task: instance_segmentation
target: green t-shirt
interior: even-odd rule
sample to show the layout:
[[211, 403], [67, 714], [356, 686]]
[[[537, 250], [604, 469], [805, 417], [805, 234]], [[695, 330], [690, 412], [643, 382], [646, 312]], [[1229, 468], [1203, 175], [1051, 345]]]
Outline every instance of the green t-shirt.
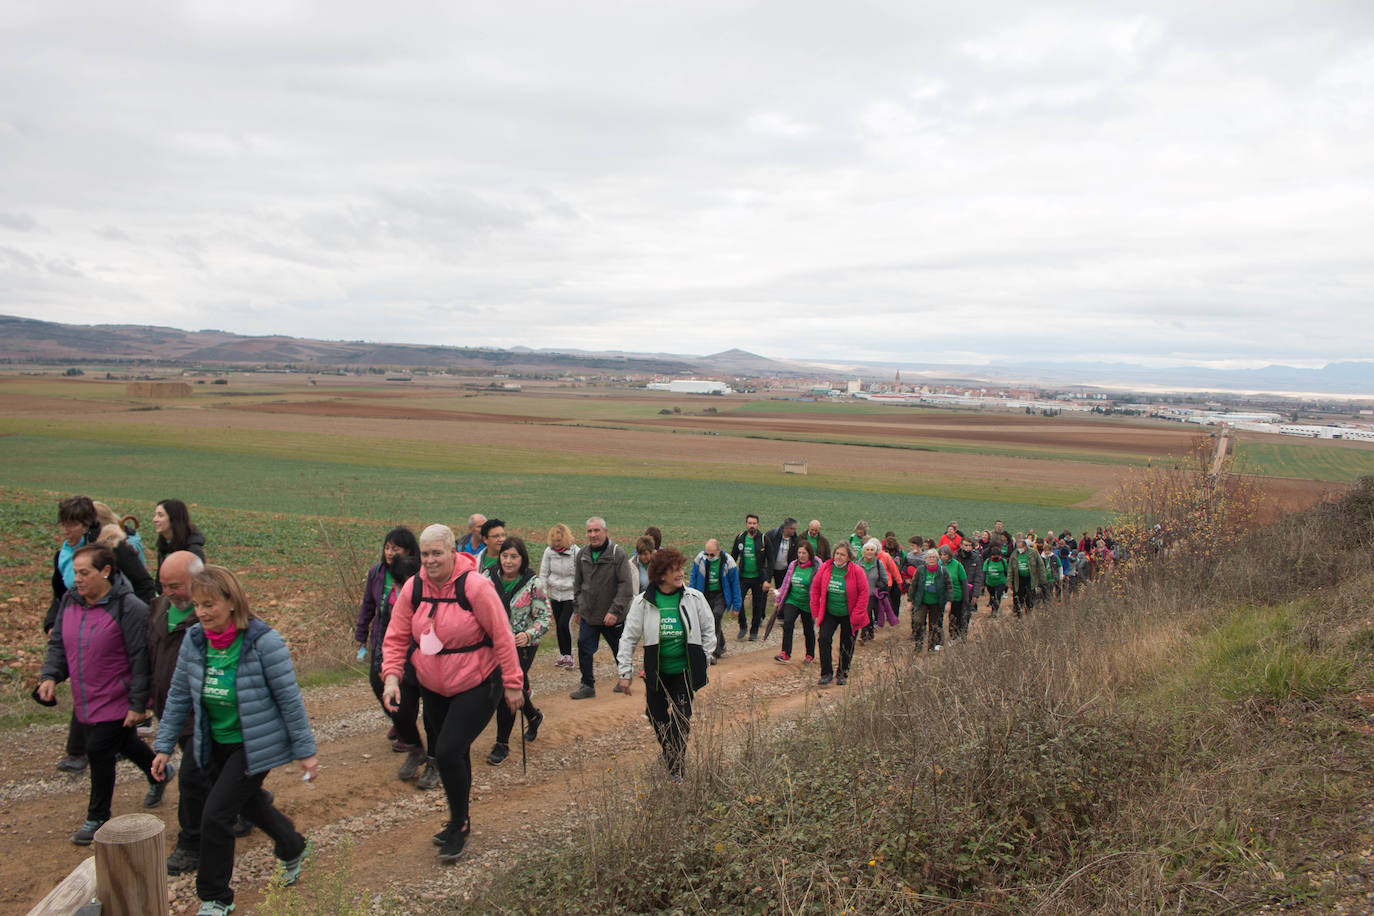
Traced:
[[934, 605], [940, 603], [939, 590], [940, 569], [931, 570], [923, 564], [918, 571], [917, 575], [921, 582], [920, 591], [921, 603], [925, 605]]
[[194, 612], [194, 604], [184, 609], [172, 604], [169, 604], [168, 611], [168, 632], [171, 633], [188, 617]]
[[741, 552], [739, 563], [741, 577], [745, 579], [756, 579], [761, 577], [759, 567], [755, 539], [746, 533], [742, 543]]
[[832, 616], [847, 617], [849, 613], [845, 583], [845, 568], [832, 566], [831, 576], [828, 584], [826, 598], [826, 613]]
[[499, 565], [499, 557], [494, 557], [487, 554], [483, 554], [479, 572], [484, 572], [489, 569]]
[[705, 558], [706, 574], [706, 583], [705, 591], [710, 592], [722, 591], [721, 578], [721, 574], [723, 567], [723, 556], [717, 556], [714, 560], [709, 557]]
[[998, 555], [994, 555], [983, 563], [984, 583], [989, 586], [1000, 586], [1006, 584], [1007, 574], [1007, 565], [1005, 559]]
[[964, 599], [966, 589], [967, 575], [961, 563], [957, 559], [952, 559], [947, 563], [941, 564], [949, 576], [951, 584], [951, 600], [956, 602]]
[[589, 548], [588, 552], [589, 552], [593, 565], [598, 561], [600, 555], [604, 552], [604, 548], [594, 549]]
[[1017, 552], [1014, 556], [1014, 562], [1018, 578], [1032, 578], [1031, 565], [1031, 556], [1028, 550], [1021, 552]]
[[503, 578], [500, 579], [501, 587], [504, 593], [509, 594], [513, 592], [520, 583], [521, 577], [517, 576], [515, 579], [507, 580]]
[[237, 701], [236, 678], [244, 636], [240, 632], [228, 648], [216, 649], [207, 642], [205, 676], [202, 694], [202, 699], [210, 725], [213, 740], [220, 744], [235, 744], [243, 741]]
[[806, 612], [809, 607], [810, 586], [817, 568], [814, 564], [806, 567], [795, 566], [793, 572], [786, 598], [784, 603]]
[[860, 555], [866, 538], [862, 538], [855, 534], [849, 537], [849, 543], [853, 549], [856, 556]]
[[680, 615], [681, 589], [671, 594], [655, 593], [654, 598], [659, 614], [658, 669], [661, 674], [676, 674], [684, 672], [687, 668], [687, 635]]
[[808, 534], [805, 538], [810, 545], [813, 557], [819, 558], [819, 538]]

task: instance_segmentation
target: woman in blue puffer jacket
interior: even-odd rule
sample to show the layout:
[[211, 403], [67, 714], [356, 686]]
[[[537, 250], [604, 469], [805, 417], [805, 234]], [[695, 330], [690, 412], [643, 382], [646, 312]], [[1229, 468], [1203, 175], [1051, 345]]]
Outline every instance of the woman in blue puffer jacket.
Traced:
[[223, 916], [233, 910], [232, 872], [235, 841], [233, 827], [239, 813], [273, 839], [281, 863], [280, 884], [296, 883], [308, 844], [289, 819], [275, 809], [261, 786], [269, 770], [298, 760], [308, 781], [318, 774], [316, 747], [286, 644], [278, 632], [251, 614], [243, 589], [234, 574], [223, 567], [208, 565], [192, 580], [191, 593], [199, 623], [186, 631], [155, 742], [154, 776], [161, 779], [188, 716], [193, 716], [193, 752], [211, 784], [202, 815], [200, 861], [195, 889], [202, 902], [197, 916]]

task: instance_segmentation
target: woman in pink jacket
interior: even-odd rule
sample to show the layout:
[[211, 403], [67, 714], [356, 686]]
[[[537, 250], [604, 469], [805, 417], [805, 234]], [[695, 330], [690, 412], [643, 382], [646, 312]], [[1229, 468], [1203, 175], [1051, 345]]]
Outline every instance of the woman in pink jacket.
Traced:
[[412, 639], [419, 648], [410, 656], [421, 691], [426, 729], [433, 737], [430, 766], [437, 766], [448, 800], [450, 819], [435, 837], [440, 862], [452, 863], [462, 856], [470, 832], [471, 744], [489, 723], [500, 701], [515, 712], [523, 701], [523, 677], [509, 620], [490, 580], [476, 573], [473, 558], [456, 553], [454, 532], [445, 525], [430, 525], [419, 537], [421, 571], [399, 589], [382, 647], [383, 703], [391, 710], [399, 709], [400, 681]]
[[[819, 627], [819, 648], [821, 659], [820, 686], [828, 685], [833, 681], [841, 685], [845, 684], [853, 652], [855, 632], [869, 624], [868, 603], [869, 591], [867, 574], [855, 563], [849, 544], [836, 544], [831, 558], [823, 564], [812, 580], [810, 596], [811, 612]], [[841, 635], [838, 667], [832, 677], [832, 638], [837, 627]]]

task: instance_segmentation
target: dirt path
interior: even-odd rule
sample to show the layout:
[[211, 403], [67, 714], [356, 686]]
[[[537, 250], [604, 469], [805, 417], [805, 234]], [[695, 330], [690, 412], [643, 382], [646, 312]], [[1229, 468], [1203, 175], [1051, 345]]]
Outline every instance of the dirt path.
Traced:
[[[577, 702], [567, 696], [577, 686], [578, 674], [552, 667], [551, 656], [540, 655], [532, 672], [537, 701], [547, 718], [537, 741], [527, 747], [528, 772], [521, 774], [519, 747], [499, 769], [484, 765], [495, 724], [474, 745], [473, 834], [467, 855], [453, 867], [438, 866], [430, 836], [447, 820], [442, 791], [422, 792], [394, 777], [401, 760], [384, 739], [386, 724], [366, 684], [312, 690], [306, 698], [320, 750], [322, 772], [316, 786], [303, 784], [294, 768], [274, 771], [266, 781], [282, 808], [313, 841], [321, 857], [303, 879], [307, 884], [345, 840], [351, 848], [352, 884], [360, 893], [394, 891], [424, 913], [434, 902], [457, 900], [511, 859], [513, 850], [547, 849], [572, 837], [569, 809], [578, 794], [591, 792], [608, 782], [630, 780], [655, 758], [657, 746], [643, 711], [642, 683], [636, 682], [631, 698], [614, 693], [610, 655], [603, 649], [598, 656], [598, 696]], [[52, 765], [59, 756], [65, 729], [49, 726], [5, 734], [0, 769], [0, 838], [10, 854], [0, 858], [0, 916], [23, 913], [91, 852], [71, 845], [68, 837], [84, 818], [88, 778], [58, 773]], [[726, 622], [728, 655], [710, 670], [711, 685], [699, 695], [698, 713], [742, 720], [765, 709], [774, 715], [839, 698], [842, 688], [816, 688], [817, 665], [775, 663], [781, 635], [776, 630], [767, 644], [735, 641], [732, 620]], [[257, 832], [239, 844], [234, 879], [241, 914], [251, 912], [275, 866], [269, 840]], [[130, 764], [121, 762], [114, 813], [140, 812], [146, 784]], [[193, 875], [169, 879], [176, 913], [195, 913]], [[897, 630], [880, 631], [876, 645], [859, 649], [854, 679], [862, 679], [862, 656], [909, 634], [905, 618]], [[168, 825], [170, 842], [176, 831], [176, 785], [156, 812]]]

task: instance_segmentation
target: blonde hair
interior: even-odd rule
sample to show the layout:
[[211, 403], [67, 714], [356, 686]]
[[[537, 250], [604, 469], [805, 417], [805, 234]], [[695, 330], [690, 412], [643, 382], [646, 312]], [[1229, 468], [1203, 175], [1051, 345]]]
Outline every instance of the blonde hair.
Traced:
[[245, 629], [252, 615], [245, 593], [240, 582], [233, 572], [221, 566], [207, 564], [201, 571], [192, 577], [190, 591], [192, 599], [198, 602], [204, 598], [212, 599], [219, 598], [227, 599], [232, 605], [231, 620], [237, 629]]
[[113, 549], [127, 540], [127, 536], [123, 528], [119, 524], [112, 522], [102, 524], [96, 543]]
[[560, 522], [552, 526], [549, 530], [547, 537], [549, 545], [557, 549], [565, 549], [572, 546], [574, 542], [571, 528], [564, 523]]

